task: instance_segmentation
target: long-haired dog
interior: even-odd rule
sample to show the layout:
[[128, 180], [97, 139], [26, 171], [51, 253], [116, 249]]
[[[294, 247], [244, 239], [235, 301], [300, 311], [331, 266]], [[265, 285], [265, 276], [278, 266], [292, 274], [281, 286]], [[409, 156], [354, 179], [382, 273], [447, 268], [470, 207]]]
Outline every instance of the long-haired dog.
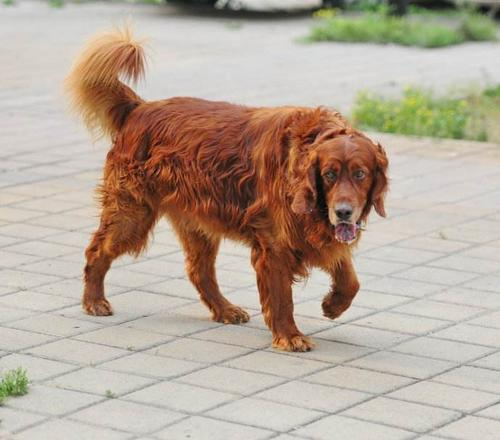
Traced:
[[221, 293], [216, 280], [215, 261], [221, 238], [228, 237], [251, 247], [251, 262], [255, 270], [263, 316], [272, 333], [274, 348], [293, 351], [308, 351], [314, 345], [296, 326], [293, 314], [292, 283], [308, 275], [311, 268], [318, 267], [331, 275], [332, 286], [322, 303], [324, 315], [333, 319], [341, 315], [350, 305], [360, 287], [350, 258], [352, 247], [359, 239], [361, 228], [373, 207], [379, 215], [385, 216], [384, 197], [387, 190], [387, 158], [383, 148], [355, 129], [338, 113], [325, 108], [287, 107], [259, 108], [182, 97], [146, 102], [119, 79], [137, 80], [144, 72], [144, 49], [126, 29], [99, 36], [91, 42], [77, 60], [66, 81], [73, 107], [93, 132], [109, 136], [113, 141], [104, 166], [104, 179], [99, 191], [102, 208], [100, 224], [87, 249], [84, 277], [83, 309], [91, 315], [111, 315], [112, 309], [104, 294], [104, 278], [114, 259], [125, 253], [137, 255], [145, 248], [149, 234], [160, 217], [167, 217], [184, 248], [187, 274], [215, 321], [226, 323], [243, 323], [249, 320], [247, 312], [227, 300]]

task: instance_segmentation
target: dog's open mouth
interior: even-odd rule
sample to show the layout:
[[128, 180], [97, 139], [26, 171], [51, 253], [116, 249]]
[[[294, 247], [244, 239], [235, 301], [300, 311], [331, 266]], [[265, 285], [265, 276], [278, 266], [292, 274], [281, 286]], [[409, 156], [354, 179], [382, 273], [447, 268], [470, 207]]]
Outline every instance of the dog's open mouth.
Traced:
[[355, 240], [357, 233], [360, 228], [359, 224], [353, 223], [341, 222], [335, 225], [335, 236], [338, 241], [342, 243], [349, 243]]

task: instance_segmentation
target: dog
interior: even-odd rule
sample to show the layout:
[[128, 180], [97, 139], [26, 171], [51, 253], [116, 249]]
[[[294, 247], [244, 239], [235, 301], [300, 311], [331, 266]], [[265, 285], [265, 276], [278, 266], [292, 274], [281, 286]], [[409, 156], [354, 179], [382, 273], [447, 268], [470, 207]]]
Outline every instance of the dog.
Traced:
[[315, 108], [289, 106], [268, 108], [251, 107], [187, 97], [178, 97], [157, 101], [144, 101], [124, 82], [136, 82], [144, 73], [144, 48], [125, 27], [93, 39], [77, 59], [64, 83], [72, 106], [95, 136], [109, 136], [113, 142], [104, 166], [103, 182], [98, 189], [102, 211], [99, 226], [87, 248], [82, 305], [86, 313], [101, 316], [113, 314], [112, 308], [104, 293], [104, 278], [114, 259], [126, 253], [138, 256], [144, 249], [155, 223], [164, 216], [169, 220], [184, 249], [187, 275], [217, 323], [247, 323], [249, 314], [222, 296], [216, 280], [215, 262], [221, 238], [230, 238], [251, 247], [251, 262], [255, 271], [264, 320], [272, 333], [272, 346], [285, 351], [309, 351], [314, 343], [297, 328], [293, 314], [292, 286], [295, 281], [306, 278], [312, 268], [317, 267], [331, 275], [332, 286], [322, 303], [323, 315], [332, 319], [339, 317], [350, 305], [360, 288], [350, 255], [372, 208], [385, 218], [384, 198], [388, 189], [388, 159], [382, 146], [351, 126], [338, 112], [321, 107]]

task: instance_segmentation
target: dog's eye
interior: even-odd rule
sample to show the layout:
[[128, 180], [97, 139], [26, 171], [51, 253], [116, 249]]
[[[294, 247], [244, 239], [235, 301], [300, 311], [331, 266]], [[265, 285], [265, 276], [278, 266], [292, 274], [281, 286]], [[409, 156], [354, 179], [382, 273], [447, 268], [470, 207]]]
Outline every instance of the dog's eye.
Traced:
[[357, 170], [353, 173], [353, 177], [358, 180], [360, 180], [364, 179], [366, 174], [365, 173], [363, 170]]
[[332, 181], [332, 182], [336, 180], [337, 176], [337, 175], [333, 170], [329, 170], [331, 171], [327, 171], [324, 175], [324, 178], [327, 180]]

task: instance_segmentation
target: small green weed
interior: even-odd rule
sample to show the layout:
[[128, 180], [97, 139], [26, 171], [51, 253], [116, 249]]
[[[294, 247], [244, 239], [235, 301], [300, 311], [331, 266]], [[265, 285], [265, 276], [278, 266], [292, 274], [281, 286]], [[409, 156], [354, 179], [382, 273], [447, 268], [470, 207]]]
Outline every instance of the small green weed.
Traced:
[[105, 396], [110, 399], [112, 399], [116, 398], [116, 394], [109, 389], [105, 390]]
[[17, 369], [6, 372], [0, 382], [0, 405], [8, 396], [19, 396], [24, 395], [28, 392], [29, 380], [27, 376], [26, 370], [21, 368], [17, 368]]
[[494, 102], [494, 98], [487, 98], [486, 93], [494, 94], [500, 92], [497, 88], [491, 88], [479, 95], [471, 94], [465, 98], [445, 97], [434, 97], [430, 91], [411, 87], [405, 89], [401, 99], [385, 99], [379, 96], [363, 92], [358, 95], [353, 111], [353, 121], [362, 128], [409, 135], [425, 136], [460, 139], [468, 139], [480, 141], [497, 140], [492, 130], [494, 126], [489, 121], [494, 119], [494, 115], [498, 113], [500, 106]]
[[2, 4], [6, 6], [11, 6], [15, 4], [14, 0], [2, 0]]
[[48, 2], [50, 7], [56, 8], [60, 8], [64, 6], [64, 0], [49, 0]]

